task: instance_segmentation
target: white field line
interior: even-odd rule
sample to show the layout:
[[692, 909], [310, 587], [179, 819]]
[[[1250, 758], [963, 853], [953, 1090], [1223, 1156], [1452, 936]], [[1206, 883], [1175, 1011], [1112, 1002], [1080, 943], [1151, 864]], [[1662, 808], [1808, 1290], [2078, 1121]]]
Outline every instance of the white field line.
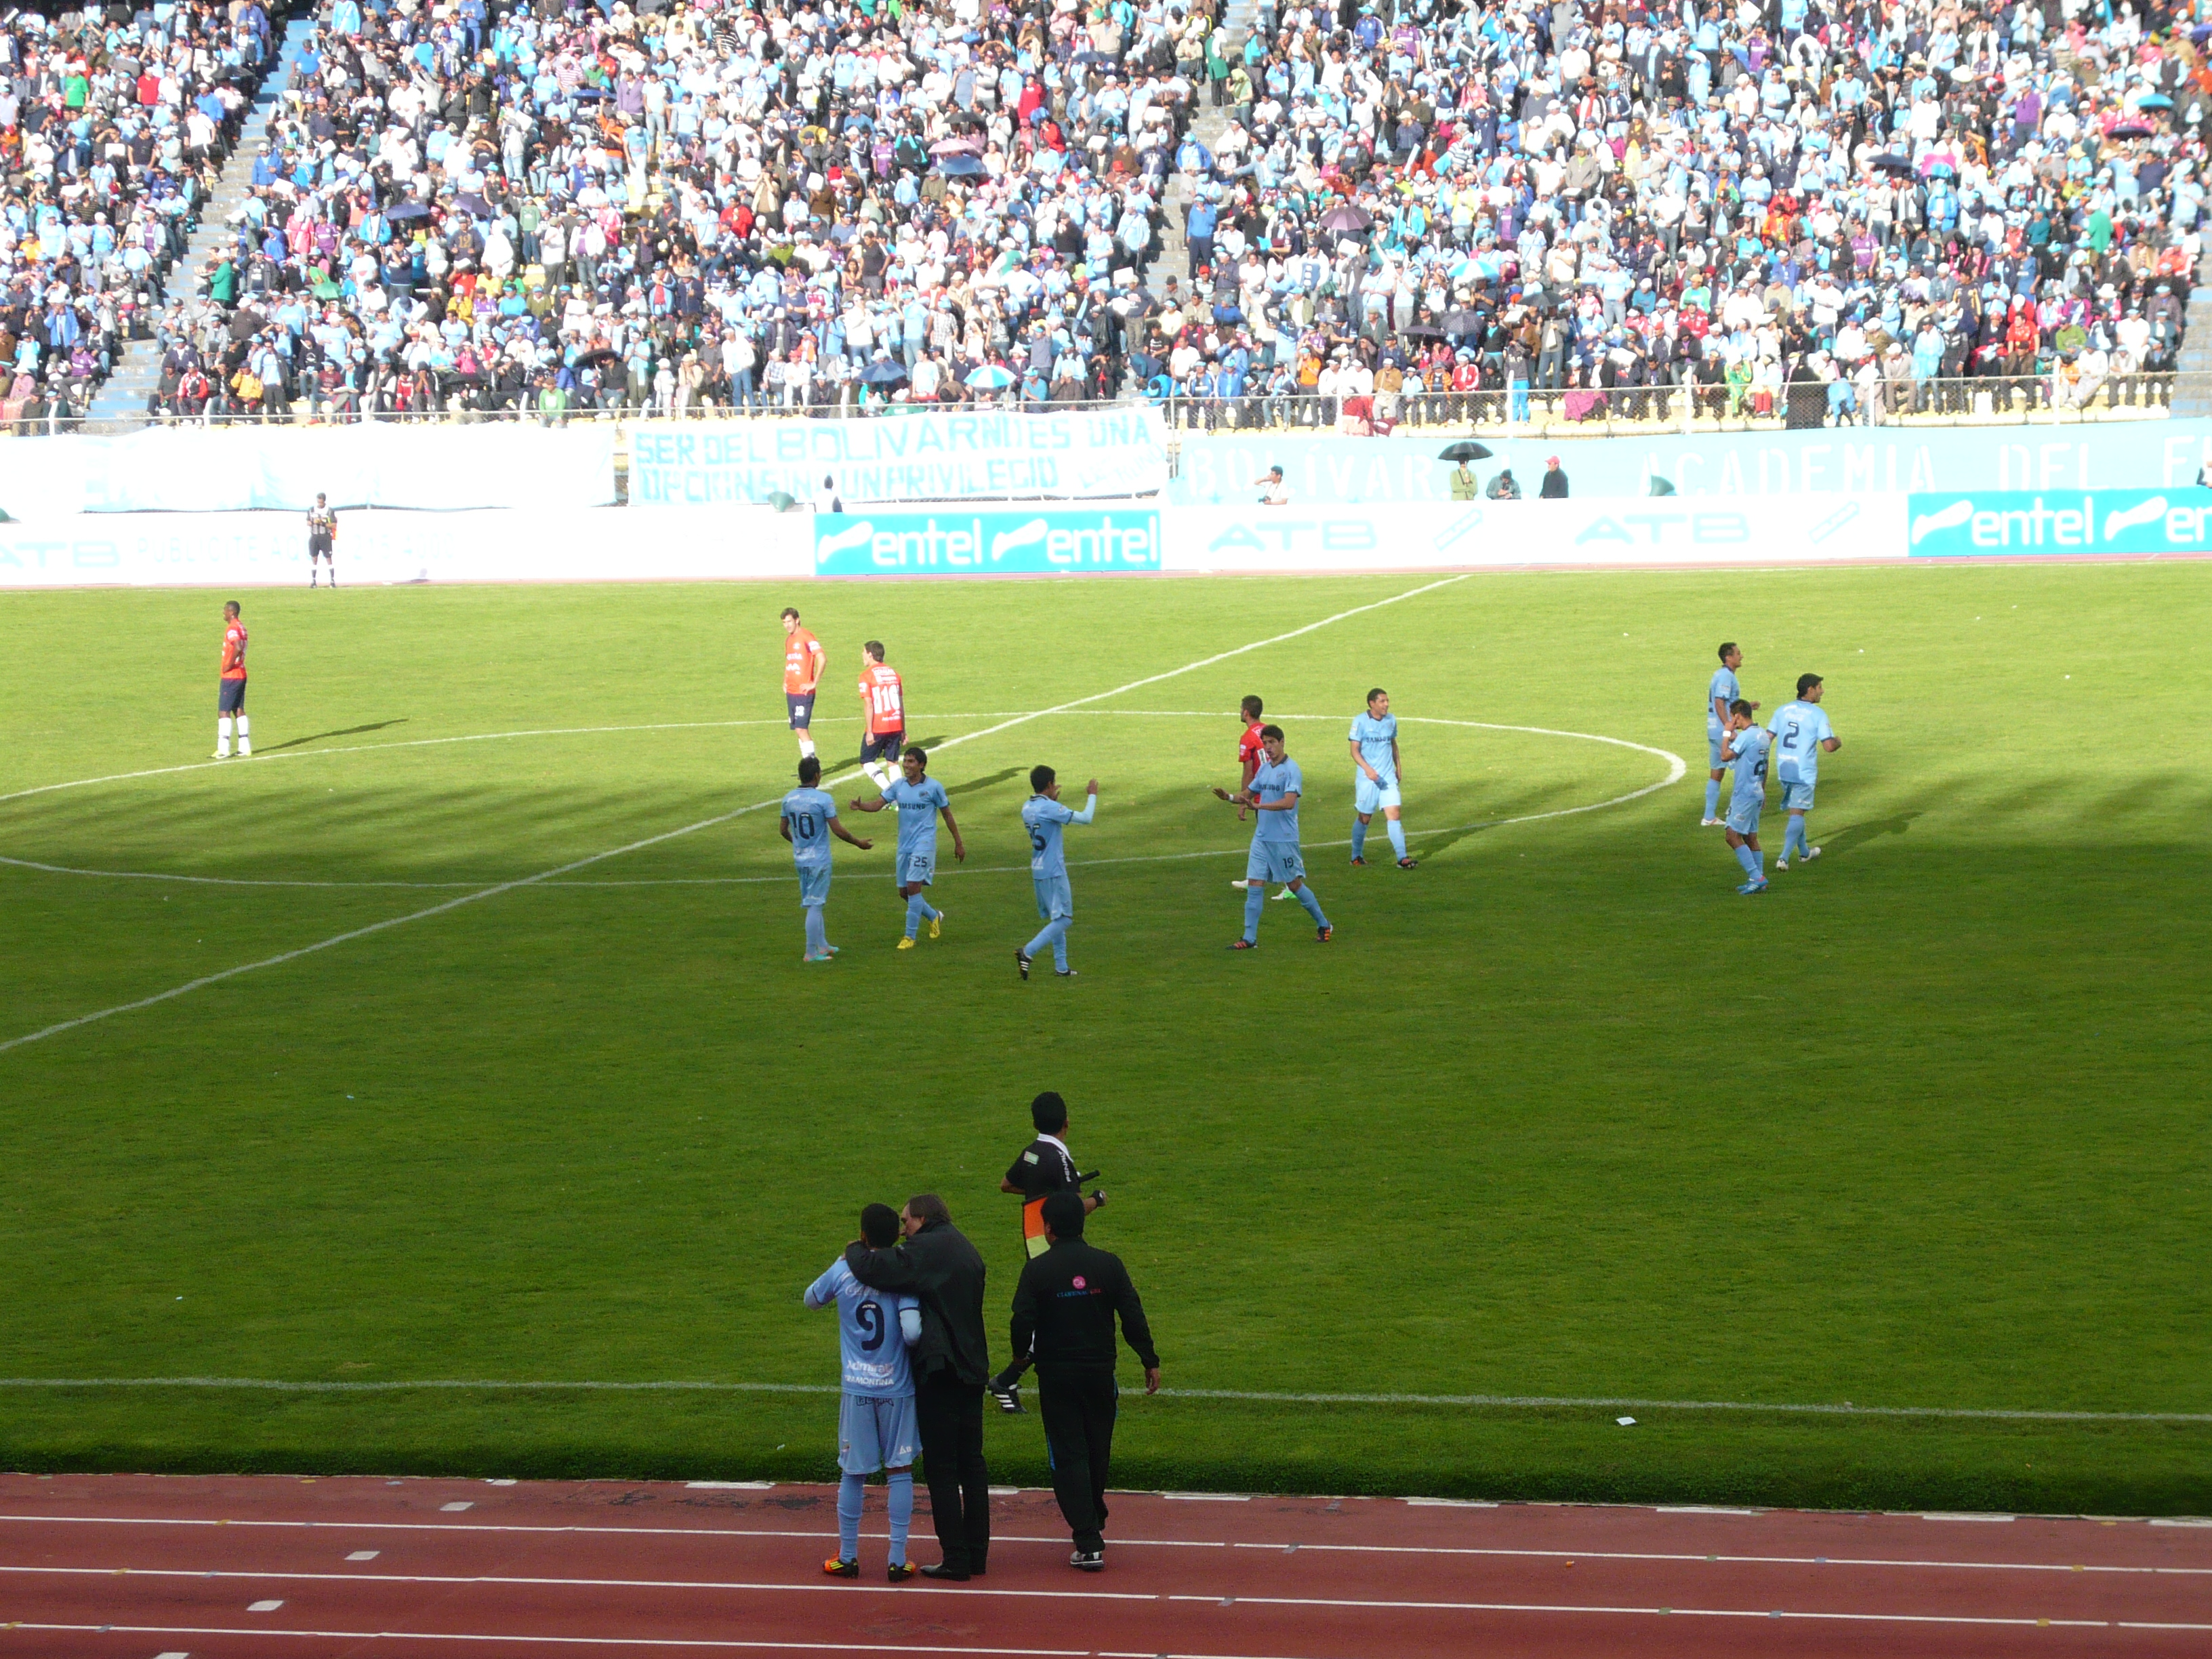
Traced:
[[[259, 969], [280, 966], [331, 948], [523, 888], [541, 884], [559, 876], [726, 823], [780, 803], [780, 795], [539, 872], [462, 894], [439, 903], [340, 933], [305, 946], [208, 975], [152, 995], [60, 1022], [0, 1043], [0, 1054], [124, 1013], [138, 1011]], [[1463, 574], [1427, 583], [1385, 599], [1344, 611], [1310, 623], [1101, 692], [1042, 710], [1019, 715], [940, 742], [939, 750], [995, 734], [1028, 722], [1116, 696], [1245, 654], [1467, 580]], [[860, 775], [856, 770], [828, 781], [831, 787]]]
[[[1668, 775], [1659, 781], [1605, 800], [1574, 807], [1426, 830], [1407, 828], [1409, 840], [1508, 826], [1608, 809], [1668, 787], [1686, 775], [1687, 762], [1670, 750], [1607, 736], [1499, 723], [1426, 717], [1403, 717], [1401, 722], [1547, 735], [1618, 746], [1655, 756], [1668, 763]], [[376, 889], [441, 890], [478, 886], [474, 882], [343, 881], [223, 878], [149, 872], [112, 871], [58, 866], [0, 855], [0, 864], [50, 873], [98, 878], [146, 880], [248, 888]], [[607, 880], [548, 880], [537, 884], [544, 887], [582, 889], [787, 884], [793, 878], [781, 873], [775, 876], [668, 878]], [[1246, 848], [1233, 845], [1174, 854], [1067, 860], [1071, 867], [1097, 867], [1242, 855]], [[1140, 711], [1085, 709], [1075, 712], [1088, 715], [1132, 715], [1146, 718], [1221, 717], [1217, 711]], [[1029, 873], [1028, 864], [1012, 866], [954, 866], [939, 872], [940, 876]], [[1037, 719], [1051, 710], [1025, 715], [975, 714], [936, 716], [945, 720]], [[846, 880], [890, 880], [894, 873], [885, 871], [846, 872]], [[1335, 715], [1280, 715], [1279, 720], [1337, 720]], [[1316, 848], [1349, 846], [1347, 839], [1304, 843]]]
[[[1646, 1551], [1455, 1546], [1323, 1544], [1298, 1540], [1297, 1551], [1384, 1556], [1606, 1560], [1903, 1570], [2073, 1573], [2146, 1577], [2212, 1577], [2212, 1567], [2136, 1565], [2082, 1565], [2072, 1560], [2005, 1561]], [[202, 1529], [341, 1532], [366, 1532], [703, 1538], [818, 1539], [828, 1535], [823, 1525], [811, 1528], [687, 1527], [320, 1519], [313, 1521], [222, 1517], [126, 1516], [0, 1513], [0, 1524]], [[1115, 1547], [1284, 1552], [1287, 1541], [1230, 1541], [1222, 1539], [1130, 1538], [1116, 1533]], [[994, 1533], [994, 1543], [1062, 1545], [1066, 1535]], [[887, 1540], [888, 1531], [863, 1528], [862, 1537]], [[1638, 1506], [1600, 1506], [1642, 1511]], [[1650, 1513], [1680, 1513], [1662, 1507]], [[1409, 1499], [1417, 1504], [1451, 1501]]]
[[[382, 1584], [416, 1586], [647, 1590], [849, 1596], [872, 1592], [911, 1599], [915, 1592], [884, 1584], [730, 1581], [649, 1580], [481, 1575], [422, 1575], [0, 1565], [0, 1574], [24, 1577], [216, 1580], [236, 1579], [270, 1584]], [[1243, 1607], [1389, 1613], [1490, 1613], [1580, 1615], [1638, 1615], [1724, 1619], [1774, 1619], [1881, 1625], [2112, 1629], [2117, 1622], [2107, 1620], [2040, 1618], [2028, 1614], [1987, 1615], [1679, 1607], [1607, 1604], [1516, 1603], [1448, 1600], [1393, 1600], [1379, 1598], [1258, 1596], [1237, 1595], [1232, 1601]], [[969, 1586], [963, 1599], [987, 1597], [1019, 1601], [1108, 1603], [1224, 1603], [1222, 1595], [1089, 1589], [1053, 1590]], [[2212, 1632], [2212, 1625], [2174, 1622], [2135, 1627]]]
[[[1280, 1405], [1426, 1407], [1480, 1410], [1633, 1409], [1808, 1415], [1852, 1418], [2016, 1421], [2212, 1424], [2212, 1413], [1862, 1406], [1839, 1403], [1778, 1403], [1637, 1398], [1367, 1393], [1310, 1393], [1162, 1388], [1160, 1398]], [[834, 1385], [750, 1382], [462, 1379], [385, 1380], [305, 1380], [197, 1376], [165, 1378], [0, 1378], [0, 1389], [159, 1389], [261, 1391], [297, 1394], [385, 1394], [415, 1391], [756, 1393], [828, 1395], [839, 1392]]]

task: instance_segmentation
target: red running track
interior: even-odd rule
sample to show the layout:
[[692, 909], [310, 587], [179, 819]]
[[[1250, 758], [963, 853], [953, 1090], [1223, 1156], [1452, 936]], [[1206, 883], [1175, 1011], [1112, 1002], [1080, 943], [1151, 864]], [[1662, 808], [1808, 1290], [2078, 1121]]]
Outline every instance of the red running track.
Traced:
[[[499, 1484], [458, 1480], [0, 1476], [0, 1659], [549, 1659], [550, 1656], [993, 1654], [1012, 1659], [1431, 1659], [1434, 1656], [1786, 1655], [2057, 1656], [2212, 1654], [2212, 1526], [2075, 1519], [1969, 1517], [1132, 1494], [1115, 1498], [1106, 1572], [1079, 1575], [1049, 1493], [1029, 1490], [995, 1498], [989, 1577], [963, 1586], [885, 1583], [882, 1491], [872, 1488], [858, 1583], [824, 1578], [819, 1563], [835, 1549], [834, 1489], [605, 1482]], [[915, 1517], [916, 1559], [936, 1559], [925, 1513]]]

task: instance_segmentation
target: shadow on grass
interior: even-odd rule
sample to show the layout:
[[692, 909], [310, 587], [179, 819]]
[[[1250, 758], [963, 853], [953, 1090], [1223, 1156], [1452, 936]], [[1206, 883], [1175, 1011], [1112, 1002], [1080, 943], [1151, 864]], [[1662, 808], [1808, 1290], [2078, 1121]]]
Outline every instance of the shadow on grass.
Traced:
[[1911, 821], [1923, 814], [1916, 811], [1847, 826], [1825, 839], [1822, 849], [1824, 854], [1832, 855], [1856, 848], [1884, 836], [1906, 834]]
[[993, 775], [972, 780], [948, 788], [948, 795], [956, 797], [994, 787], [1018, 777], [1025, 775], [1026, 769], [1018, 766], [1006, 769]]
[[408, 717], [399, 717], [391, 720], [331, 731], [292, 739], [284, 744], [265, 746], [261, 751], [264, 755], [306, 745], [313, 742], [379, 731], [406, 722]]

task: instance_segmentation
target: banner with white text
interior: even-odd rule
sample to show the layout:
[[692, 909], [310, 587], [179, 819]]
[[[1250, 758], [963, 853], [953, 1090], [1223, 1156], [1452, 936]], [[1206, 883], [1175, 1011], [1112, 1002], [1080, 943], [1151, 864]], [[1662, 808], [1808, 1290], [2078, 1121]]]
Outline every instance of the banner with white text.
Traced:
[[1157, 409], [1131, 407], [1040, 414], [1005, 411], [968, 413], [922, 412], [861, 420], [750, 420], [691, 426], [640, 425], [630, 434], [629, 501], [635, 507], [707, 506], [766, 501], [779, 493], [811, 505], [826, 483], [848, 507], [884, 502], [1096, 499], [1157, 495], [1168, 480], [1165, 427]]

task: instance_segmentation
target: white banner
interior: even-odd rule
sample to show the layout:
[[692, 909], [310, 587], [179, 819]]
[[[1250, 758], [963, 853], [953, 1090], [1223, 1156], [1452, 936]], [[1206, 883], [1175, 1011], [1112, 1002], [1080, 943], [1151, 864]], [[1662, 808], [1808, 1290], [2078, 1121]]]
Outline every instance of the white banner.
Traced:
[[307, 511], [319, 491], [337, 508], [368, 506], [441, 511], [501, 507], [589, 508], [614, 503], [616, 429], [611, 422], [549, 429], [532, 424], [407, 426], [372, 422], [347, 427], [150, 428], [126, 437], [58, 436], [0, 440], [0, 510], [33, 523], [87, 513]]
[[827, 477], [847, 506], [897, 501], [1094, 499], [1158, 494], [1167, 480], [1165, 428], [1158, 410], [1135, 407], [1035, 415], [1012, 411], [909, 413], [852, 420], [757, 420], [635, 426], [630, 429], [629, 499], [634, 506], [696, 506], [764, 501], [777, 492], [811, 505]]
[[1583, 566], [1588, 567], [1800, 563], [1904, 557], [1906, 496], [1900, 494], [1835, 498], [1637, 499], [1403, 503], [1389, 507], [1219, 507], [1162, 509], [1164, 570], [1183, 572], [1308, 571]]
[[[646, 535], [637, 517], [619, 508], [595, 512], [499, 510], [444, 514], [368, 512], [341, 514], [335, 562], [340, 581], [357, 585], [436, 581], [781, 579], [811, 577], [813, 569], [812, 515], [742, 507], [655, 514]], [[0, 587], [127, 586], [304, 586], [308, 578], [305, 525], [289, 513], [85, 516], [53, 526], [0, 525]]]

